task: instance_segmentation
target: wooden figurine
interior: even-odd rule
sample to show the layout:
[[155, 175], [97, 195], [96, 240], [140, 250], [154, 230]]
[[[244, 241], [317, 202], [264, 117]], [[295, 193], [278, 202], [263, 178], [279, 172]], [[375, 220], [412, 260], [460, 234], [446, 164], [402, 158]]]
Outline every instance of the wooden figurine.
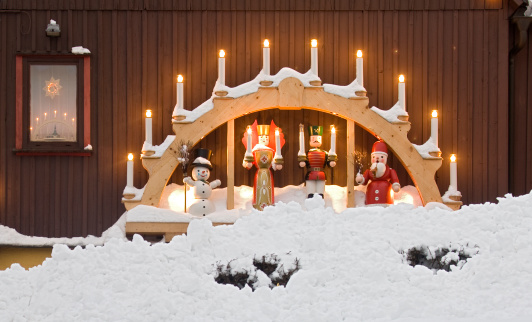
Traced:
[[254, 177], [253, 194], [253, 200], [252, 204], [255, 209], [262, 210], [267, 206], [274, 204], [274, 189], [273, 174], [271, 170], [282, 170], [283, 158], [281, 154], [281, 149], [284, 144], [284, 137], [280, 129], [272, 121], [270, 125], [258, 125], [256, 120], [247, 130], [244, 134], [242, 141], [246, 148], [246, 153], [243, 162], [243, 167], [250, 170], [253, 164], [257, 169]]
[[215, 211], [215, 206], [209, 199], [213, 189], [221, 185], [221, 180], [215, 180], [209, 183], [207, 180], [210, 175], [210, 171], [213, 169], [210, 161], [211, 151], [207, 149], [195, 149], [195, 159], [192, 164], [192, 179], [189, 177], [184, 177], [183, 182], [194, 188], [193, 189], [195, 199], [189, 209], [189, 213], [196, 216], [205, 216]]
[[376, 141], [373, 146], [371, 156], [371, 167], [365, 171], [363, 175], [358, 173], [356, 177], [356, 182], [363, 185], [368, 184], [366, 192], [366, 205], [382, 205], [387, 206], [393, 204], [394, 200], [390, 190], [397, 192], [401, 189], [396, 171], [388, 166], [387, 163], [388, 153], [386, 144], [381, 141]]
[[300, 150], [298, 154], [298, 159], [300, 167], [307, 167], [308, 171], [305, 178], [307, 197], [312, 198], [315, 194], [319, 194], [322, 198], [324, 197], [326, 177], [324, 170], [326, 166], [333, 168], [336, 164], [337, 157], [335, 153], [329, 153], [320, 149], [322, 144], [323, 126], [309, 126], [309, 133], [310, 139], [309, 143], [312, 148], [305, 154], [303, 125], [300, 125]]

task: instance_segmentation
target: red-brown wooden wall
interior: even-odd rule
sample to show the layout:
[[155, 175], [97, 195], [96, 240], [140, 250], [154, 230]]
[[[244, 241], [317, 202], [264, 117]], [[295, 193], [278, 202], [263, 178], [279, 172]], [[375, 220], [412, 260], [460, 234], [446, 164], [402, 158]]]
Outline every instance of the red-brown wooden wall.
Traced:
[[[210, 97], [217, 75], [217, 50], [226, 49], [226, 84], [235, 86], [253, 79], [262, 67], [262, 40], [268, 38], [271, 44], [271, 73], [285, 66], [305, 73], [310, 67], [309, 40], [315, 37], [319, 42], [319, 74], [324, 83], [346, 85], [355, 78], [355, 53], [358, 48], [364, 51], [365, 82], [371, 106], [387, 109], [397, 100], [397, 75], [405, 73], [407, 84], [407, 108], [413, 125], [408, 138], [415, 144], [423, 144], [430, 136], [430, 110], [437, 108], [440, 113], [440, 146], [445, 158], [442, 167], [437, 173], [437, 183], [443, 195], [449, 184], [449, 154], [458, 154], [458, 186], [466, 204], [492, 201], [508, 192], [508, 94], [509, 10], [507, 0], [429, 0], [243, 1], [99, 0], [34, 0], [30, 1], [0, 0], [0, 142], [0, 224], [14, 228], [23, 234], [43, 236], [73, 236], [98, 235], [113, 224], [125, 210], [120, 201], [126, 178], [126, 156], [129, 151], [139, 155], [144, 138], [144, 109], [154, 110], [154, 144], [160, 144], [172, 131], [170, 119], [176, 101], [175, 80], [177, 73], [185, 76], [185, 106], [191, 109]], [[15, 142], [15, 54], [34, 52], [66, 52], [78, 44], [91, 50], [91, 143], [94, 149], [91, 157], [19, 157], [13, 153]], [[286, 163], [282, 173], [276, 175], [276, 185], [301, 184], [303, 174], [294, 159], [297, 149], [297, 123], [335, 124], [345, 133], [345, 120], [327, 114], [310, 111], [270, 111], [238, 118], [234, 125], [238, 136], [256, 117], [268, 121], [273, 118], [285, 131], [288, 141], [284, 151]], [[221, 126], [198, 144], [213, 150], [214, 177], [225, 181], [225, 126]], [[357, 126], [356, 150], [369, 151], [374, 138]], [[330, 183], [345, 185], [345, 158], [330, 175]], [[50, 18], [61, 24], [62, 34], [56, 39], [46, 37], [44, 31]], [[148, 178], [138, 159], [135, 165], [135, 186], [142, 187]], [[520, 193], [530, 189], [530, 146], [520, 138], [527, 148], [526, 178]], [[236, 167], [236, 185], [250, 184], [250, 172]], [[528, 66], [518, 77], [527, 79], [531, 67], [527, 65], [528, 53], [520, 53], [518, 66]], [[392, 157], [392, 165], [399, 170], [403, 185], [411, 182], [402, 166]], [[530, 143], [532, 125], [529, 114], [527, 121], [520, 120]], [[244, 150], [237, 137], [236, 159], [238, 164]], [[182, 178], [177, 172], [171, 180], [178, 183]], [[529, 94], [524, 106], [525, 111], [532, 102]], [[339, 152], [346, 155], [345, 145], [339, 144]]]

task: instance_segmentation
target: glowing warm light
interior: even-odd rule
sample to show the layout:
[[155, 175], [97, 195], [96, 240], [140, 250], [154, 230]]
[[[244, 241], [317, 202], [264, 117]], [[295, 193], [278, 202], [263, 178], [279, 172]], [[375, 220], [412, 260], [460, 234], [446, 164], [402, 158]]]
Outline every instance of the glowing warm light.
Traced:
[[177, 77], [177, 81], [178, 83], [182, 83], [183, 81], [183, 76], [182, 75], [178, 75]]
[[334, 134], [336, 131], [334, 125], [331, 125], [331, 132]]
[[130, 153], [128, 155], [128, 160], [131, 161], [133, 160], [133, 155], [134, 154]]
[[147, 111], [146, 109], [146, 116], [147, 118], [151, 118], [152, 116], [152, 112], [149, 108]]
[[224, 58], [225, 56], [225, 51], [224, 50], [220, 50], [219, 55], [220, 58]]
[[30, 131], [34, 130], [32, 129], [34, 128], [30, 127]]
[[399, 82], [404, 83], [405, 82], [405, 78], [404, 75], [400, 75], [399, 78]]
[[72, 122], [76, 121], [75, 120], [75, 118], [72, 118]]
[[356, 55], [357, 55], [358, 58], [362, 58], [362, 51], [360, 50], [358, 50]]
[[252, 132], [252, 130], [250, 126], [248, 126], [247, 131], [248, 134], [251, 134]]
[[252, 187], [242, 186], [241, 185], [239, 195], [243, 200], [247, 200], [253, 197], [253, 189]]
[[450, 158], [451, 163], [452, 162], [456, 162], [456, 155], [454, 154], [452, 154]]
[[278, 136], [279, 134], [279, 130], [277, 127], [275, 130], [275, 135]]
[[266, 39], [264, 41], [264, 47], [267, 48], [269, 47], [269, 41], [270, 40]]
[[434, 118], [438, 117], [438, 111], [437, 110], [433, 110], [432, 113], [432, 117]]
[[57, 110], [54, 110], [54, 118], [56, 118], [57, 114]]
[[317, 47], [317, 40], [316, 39], [312, 39], [311, 41], [311, 45], [313, 48]]
[[38, 124], [39, 121], [39, 118], [37, 116], [36, 120]]

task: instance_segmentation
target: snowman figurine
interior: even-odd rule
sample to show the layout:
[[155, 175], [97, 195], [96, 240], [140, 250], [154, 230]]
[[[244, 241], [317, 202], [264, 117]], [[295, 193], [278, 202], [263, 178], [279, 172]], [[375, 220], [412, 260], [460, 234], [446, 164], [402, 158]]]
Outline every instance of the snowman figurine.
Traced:
[[194, 188], [193, 189], [195, 198], [189, 209], [189, 213], [196, 216], [205, 216], [215, 211], [215, 206], [209, 199], [213, 189], [221, 185], [221, 180], [215, 180], [210, 183], [206, 180], [209, 178], [212, 167], [211, 163], [209, 160], [211, 155], [211, 151], [207, 149], [195, 149], [195, 159], [192, 164], [192, 179], [189, 177], [184, 177], [183, 182]]

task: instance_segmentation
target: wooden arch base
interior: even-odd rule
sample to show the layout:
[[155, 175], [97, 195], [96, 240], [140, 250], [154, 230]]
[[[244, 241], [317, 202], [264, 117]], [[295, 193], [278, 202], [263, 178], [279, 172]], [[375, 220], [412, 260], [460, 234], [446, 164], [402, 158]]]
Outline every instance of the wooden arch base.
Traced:
[[[175, 169], [179, 165], [178, 157], [179, 141], [190, 141], [196, 144], [205, 136], [224, 123], [229, 122], [228, 133], [234, 134], [234, 119], [246, 114], [272, 108], [287, 109], [310, 109], [334, 114], [347, 119], [348, 126], [347, 151], [355, 151], [354, 128], [355, 122], [374, 135], [384, 140], [403, 165], [411, 177], [418, 190], [424, 205], [429, 202], [442, 202], [439, 190], [434, 179], [436, 172], [442, 164], [442, 158], [428, 159], [424, 160], [406, 136], [411, 127], [409, 122], [390, 123], [368, 107], [369, 98], [365, 97], [346, 98], [325, 92], [322, 87], [304, 87], [300, 80], [293, 78], [286, 78], [276, 87], [260, 87], [257, 92], [237, 98], [221, 97], [214, 98], [214, 107], [192, 123], [186, 123], [186, 119], [173, 125], [173, 130], [176, 135], [175, 139], [159, 159], [149, 158], [143, 158], [141, 162], [150, 175], [140, 202], [124, 200], [125, 207], [129, 210], [140, 204], [154, 206], [158, 206], [162, 193]], [[353, 156], [349, 153], [347, 165], [348, 207], [354, 207], [354, 167]], [[228, 181], [228, 203], [233, 196], [233, 184], [230, 177]], [[228, 145], [228, 149], [234, 148]]]

